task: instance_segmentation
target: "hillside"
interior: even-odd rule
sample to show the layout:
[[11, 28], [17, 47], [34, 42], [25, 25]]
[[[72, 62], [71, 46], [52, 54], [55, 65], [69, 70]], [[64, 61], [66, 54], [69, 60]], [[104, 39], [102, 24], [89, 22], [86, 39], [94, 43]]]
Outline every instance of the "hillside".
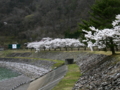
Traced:
[[13, 40], [13, 43], [18, 42], [24, 42], [29, 41], [42, 39], [40, 38], [45, 37], [64, 37], [64, 32], [67, 30], [71, 32], [75, 30], [76, 30], [77, 26], [78, 23], [81, 22], [82, 19], [87, 19], [89, 16], [88, 12], [90, 11], [90, 7], [94, 2], [96, 0], [0, 0], [0, 36], [1, 44], [3, 44], [6, 42], [12, 42]]

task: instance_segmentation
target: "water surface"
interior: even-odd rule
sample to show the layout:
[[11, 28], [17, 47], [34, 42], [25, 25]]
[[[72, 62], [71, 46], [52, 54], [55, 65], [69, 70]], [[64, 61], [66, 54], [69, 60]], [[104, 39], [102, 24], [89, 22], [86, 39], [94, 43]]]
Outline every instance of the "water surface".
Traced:
[[0, 67], [0, 80], [9, 79], [10, 78], [19, 76], [19, 74], [18, 73], [6, 68]]

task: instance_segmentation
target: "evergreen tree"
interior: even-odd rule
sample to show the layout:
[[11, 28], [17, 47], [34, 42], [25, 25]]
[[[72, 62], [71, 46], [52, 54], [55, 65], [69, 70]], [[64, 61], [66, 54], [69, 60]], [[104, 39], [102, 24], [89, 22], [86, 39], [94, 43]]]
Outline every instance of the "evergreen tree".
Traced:
[[120, 0], [96, 0], [96, 1], [92, 7], [91, 8], [90, 17], [88, 21], [84, 20], [82, 24], [79, 24], [81, 30], [82, 29], [89, 30], [89, 27], [92, 26], [93, 26], [99, 29], [108, 28], [112, 28], [112, 25], [111, 24], [113, 20], [114, 20], [116, 15], [120, 13]]
[[[84, 20], [82, 24], [79, 24], [80, 30], [78, 30], [82, 32], [82, 29], [89, 31], [91, 31], [89, 27], [91, 26], [95, 26], [94, 27], [99, 29], [100, 30], [104, 29], [105, 28], [113, 28], [112, 24], [111, 24], [113, 20], [114, 20], [116, 15], [120, 14], [120, 0], [96, 0], [95, 4], [91, 7], [90, 17], [88, 21]], [[113, 44], [113, 39], [110, 39], [110, 48], [112, 52], [112, 54], [115, 54], [115, 49], [114, 49], [116, 45]], [[82, 35], [81, 36], [82, 39], [86, 38], [83, 36], [86, 34], [84, 34]], [[95, 31], [92, 31], [92, 35], [94, 32]]]

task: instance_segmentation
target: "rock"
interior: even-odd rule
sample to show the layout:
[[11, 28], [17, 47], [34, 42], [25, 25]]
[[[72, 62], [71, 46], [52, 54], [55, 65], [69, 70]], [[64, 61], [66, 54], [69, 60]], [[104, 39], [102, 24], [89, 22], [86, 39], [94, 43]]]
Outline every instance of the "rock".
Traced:
[[[87, 53], [81, 56], [82, 55], [80, 55], [77, 60], [77, 64], [80, 68], [82, 72], [83, 73], [84, 73], [80, 78], [78, 82], [77, 81], [77, 85], [81, 85], [83, 86], [79, 88], [74, 87], [74, 89], [72, 90], [78, 90], [80, 89], [87, 90], [86, 88], [90, 88], [88, 90], [119, 90], [120, 86], [120, 62], [116, 60], [116, 59], [109, 56], [101, 55], [91, 54]], [[117, 62], [114, 64], [112, 63]], [[87, 79], [87, 83], [86, 81]]]

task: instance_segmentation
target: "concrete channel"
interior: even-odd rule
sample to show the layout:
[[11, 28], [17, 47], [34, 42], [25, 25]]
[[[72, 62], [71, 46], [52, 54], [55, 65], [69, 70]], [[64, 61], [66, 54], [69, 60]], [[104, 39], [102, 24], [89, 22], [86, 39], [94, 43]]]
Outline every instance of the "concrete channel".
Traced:
[[45, 75], [37, 79], [32, 81], [32, 82], [25, 84], [21, 86], [14, 90], [50, 90], [56, 86], [59, 82], [65, 75], [68, 69], [66, 65], [62, 65], [64, 66], [61, 66], [57, 68], [56, 68]]

